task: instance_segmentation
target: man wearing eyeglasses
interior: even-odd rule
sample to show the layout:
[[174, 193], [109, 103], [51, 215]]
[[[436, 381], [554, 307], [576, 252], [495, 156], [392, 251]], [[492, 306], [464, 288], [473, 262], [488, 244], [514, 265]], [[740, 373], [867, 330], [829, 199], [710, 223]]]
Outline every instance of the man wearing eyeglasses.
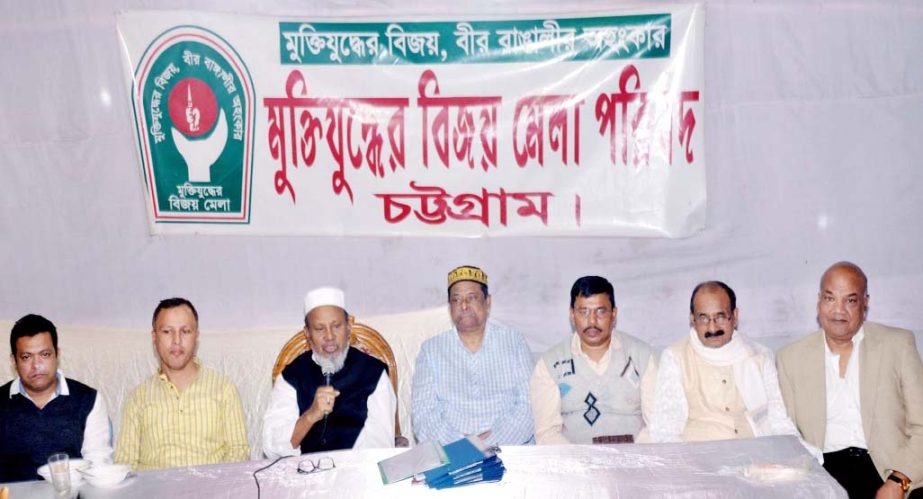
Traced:
[[537, 444], [629, 443], [634, 441], [642, 427], [642, 381], [653, 380], [654, 365], [650, 346], [641, 340], [615, 329], [618, 310], [615, 303], [613, 286], [607, 279], [597, 276], [583, 276], [574, 283], [570, 292], [570, 316], [574, 332], [569, 338], [548, 350], [537, 363], [533, 371], [530, 385]]
[[827, 269], [821, 279], [817, 305], [817, 319], [821, 329], [781, 349], [777, 358], [781, 388], [789, 413], [806, 440], [824, 451], [824, 468], [844, 487], [851, 497], [902, 498], [909, 490], [911, 499], [923, 499], [923, 365], [911, 331], [886, 326], [866, 320], [869, 305], [868, 280], [861, 268], [851, 262], [839, 262]]
[[721, 281], [707, 281], [696, 286], [690, 300], [690, 330], [688, 336], [665, 349], [660, 360], [654, 401], [649, 428], [651, 440], [657, 442], [702, 441], [786, 434], [798, 435], [797, 429], [786, 414], [780, 391], [772, 351], [737, 332], [738, 312], [734, 290]]
[[519, 331], [488, 320], [491, 304], [486, 273], [477, 267], [460, 266], [448, 274], [448, 299], [453, 328], [425, 341], [417, 358], [412, 387], [412, 418], [415, 435], [419, 442], [435, 440], [444, 445], [469, 435], [477, 435], [491, 445], [519, 445], [533, 442], [533, 425], [528, 393], [528, 381], [532, 363], [531, 351]]

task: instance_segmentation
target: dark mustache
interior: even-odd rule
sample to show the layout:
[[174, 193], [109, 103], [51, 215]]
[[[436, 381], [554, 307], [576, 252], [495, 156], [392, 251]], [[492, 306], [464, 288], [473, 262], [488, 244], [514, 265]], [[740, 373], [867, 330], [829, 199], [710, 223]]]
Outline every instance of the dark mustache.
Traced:
[[719, 330], [713, 333], [709, 332], [704, 333], [704, 337], [707, 339], [714, 337], [717, 337], [722, 336], [726, 333], [722, 330]]

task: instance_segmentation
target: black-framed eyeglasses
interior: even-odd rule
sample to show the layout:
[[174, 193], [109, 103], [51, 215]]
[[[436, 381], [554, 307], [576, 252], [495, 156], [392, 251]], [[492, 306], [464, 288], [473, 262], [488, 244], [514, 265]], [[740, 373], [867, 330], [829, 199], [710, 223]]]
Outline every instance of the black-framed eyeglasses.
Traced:
[[335, 468], [334, 460], [330, 457], [320, 457], [316, 460], [306, 459], [298, 463], [297, 472], [300, 474], [310, 474], [330, 470]]

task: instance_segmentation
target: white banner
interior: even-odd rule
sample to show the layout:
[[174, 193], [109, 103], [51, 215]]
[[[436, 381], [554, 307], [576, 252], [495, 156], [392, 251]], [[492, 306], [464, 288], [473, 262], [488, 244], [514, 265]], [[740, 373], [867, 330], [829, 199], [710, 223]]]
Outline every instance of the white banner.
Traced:
[[705, 225], [703, 10], [700, 5], [661, 6], [569, 16], [528, 15], [515, 19], [314, 19], [257, 17], [194, 12], [125, 12], [117, 15], [153, 233], [489, 236], [688, 236]]

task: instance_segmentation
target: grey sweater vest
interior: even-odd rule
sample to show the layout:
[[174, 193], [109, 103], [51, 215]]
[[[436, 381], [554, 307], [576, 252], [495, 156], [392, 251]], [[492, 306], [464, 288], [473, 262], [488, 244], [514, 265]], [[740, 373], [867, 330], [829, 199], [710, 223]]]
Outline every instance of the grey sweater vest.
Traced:
[[607, 370], [601, 375], [597, 374], [582, 356], [574, 356], [571, 351], [571, 339], [561, 342], [544, 354], [542, 358], [552, 378], [558, 385], [561, 395], [561, 413], [564, 425], [562, 432], [567, 439], [574, 443], [591, 443], [594, 436], [629, 435], [636, 436], [642, 427], [640, 379], [646, 368], [651, 355], [651, 349], [645, 342], [619, 331], [613, 331], [613, 338], [619, 338], [621, 348], [612, 350], [610, 363]]

